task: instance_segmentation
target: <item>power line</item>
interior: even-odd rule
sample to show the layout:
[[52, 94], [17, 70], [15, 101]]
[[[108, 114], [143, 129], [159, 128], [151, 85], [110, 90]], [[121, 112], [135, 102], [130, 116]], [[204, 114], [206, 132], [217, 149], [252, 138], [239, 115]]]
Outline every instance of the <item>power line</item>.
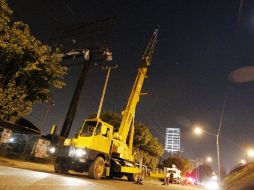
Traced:
[[244, 0], [240, 0], [239, 5], [238, 11], [237, 24], [237, 33], [239, 30], [241, 19], [242, 13], [244, 2]]
[[80, 17], [77, 15], [69, 5], [69, 4], [64, 1], [66, 0], [63, 0], [63, 3], [65, 7], [66, 7], [69, 12], [69, 14], [70, 12], [72, 16], [73, 16], [80, 21], [81, 21]]
[[52, 17], [55, 22], [59, 22], [59, 20], [53, 12], [49, 10], [48, 6], [44, 4], [46, 3], [42, 1], [39, 1], [39, 2], [44, 9], [45, 9], [47, 14], [51, 17]]

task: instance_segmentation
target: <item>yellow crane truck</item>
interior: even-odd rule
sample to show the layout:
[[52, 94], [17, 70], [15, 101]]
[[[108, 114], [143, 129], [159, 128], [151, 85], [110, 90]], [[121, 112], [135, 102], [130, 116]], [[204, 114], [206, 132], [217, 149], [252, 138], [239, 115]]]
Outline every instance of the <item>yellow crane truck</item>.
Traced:
[[157, 39], [159, 30], [156, 28], [150, 40], [142, 57], [140, 66], [139, 66], [137, 75], [126, 107], [123, 113], [123, 117], [118, 131], [114, 133], [114, 127], [98, 118], [88, 119], [84, 121], [83, 125], [74, 138], [65, 139], [64, 144], [59, 150], [54, 167], [56, 173], [65, 173], [69, 170], [73, 170], [77, 172], [88, 172], [88, 177], [95, 179], [99, 179], [103, 176], [112, 177], [118, 177], [127, 176], [128, 180], [133, 181], [137, 180], [137, 176], [141, 171], [134, 161], [132, 149], [133, 147], [134, 125], [134, 119], [136, 107], [140, 96], [143, 83], [146, 77], [147, 69], [151, 62], [152, 57]]

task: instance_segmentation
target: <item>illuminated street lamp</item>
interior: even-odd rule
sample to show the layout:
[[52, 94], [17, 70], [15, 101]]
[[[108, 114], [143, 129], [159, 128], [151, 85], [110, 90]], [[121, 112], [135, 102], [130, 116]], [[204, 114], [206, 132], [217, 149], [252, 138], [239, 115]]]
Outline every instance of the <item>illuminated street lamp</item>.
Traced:
[[[220, 119], [217, 133], [216, 134], [205, 131], [202, 130], [202, 128], [196, 127], [196, 129], [194, 129], [195, 134], [200, 135], [204, 132], [207, 134], [211, 135], [212, 136], [216, 137], [216, 142], [217, 158], [218, 174], [218, 180], [220, 183], [221, 177], [221, 172], [220, 155], [220, 149], [219, 142], [220, 136], [223, 120], [224, 114], [226, 103], [226, 96], [225, 96], [222, 109], [220, 117]], [[254, 151], [253, 154], [254, 156]]]
[[206, 159], [207, 162], [210, 163], [213, 161], [211, 157], [209, 155]]
[[[219, 140], [221, 127], [221, 123], [220, 121], [220, 126], [217, 134], [212, 133], [204, 130], [200, 127], [195, 127], [194, 129], [194, 133], [197, 135], [201, 135], [203, 133], [216, 137], [216, 142], [217, 158], [218, 174], [218, 178], [220, 181], [220, 166], [221, 168], [220, 163], [220, 153]], [[212, 161], [211, 157], [208, 159], [207, 157], [207, 162], [211, 162]], [[211, 161], [208, 161], [209, 159]], [[223, 109], [224, 111], [224, 108]], [[222, 119], [221, 120], [222, 122]]]
[[246, 160], [242, 159], [240, 161], [241, 164], [245, 165], [246, 164]]
[[254, 156], [254, 149], [252, 148], [247, 148], [246, 151], [246, 163], [248, 163], [249, 158], [253, 158]]
[[196, 126], [193, 131], [195, 133], [193, 134], [200, 135], [203, 133], [203, 129], [201, 127], [197, 126]]
[[248, 150], [247, 148], [247, 156], [250, 157], [254, 157], [254, 150], [249, 148]]

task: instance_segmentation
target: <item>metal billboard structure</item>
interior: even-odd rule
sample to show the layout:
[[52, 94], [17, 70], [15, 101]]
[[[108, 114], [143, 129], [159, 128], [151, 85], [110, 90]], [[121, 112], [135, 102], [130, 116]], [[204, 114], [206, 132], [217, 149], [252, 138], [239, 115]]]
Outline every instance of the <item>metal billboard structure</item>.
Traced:
[[107, 19], [98, 20], [93, 22], [77, 24], [62, 27], [57, 29], [56, 33], [56, 37], [51, 39], [51, 46], [58, 51], [60, 51], [58, 55], [64, 60], [71, 60], [75, 62], [65, 66], [68, 66], [82, 64], [83, 66], [80, 73], [72, 99], [65, 118], [60, 135], [61, 137], [66, 138], [68, 137], [74, 118], [76, 114], [82, 91], [86, 78], [88, 72], [91, 65], [97, 64], [99, 62], [108, 62], [112, 61], [112, 53], [109, 47], [109, 42], [112, 30], [112, 26], [114, 23], [112, 18], [105, 18]]

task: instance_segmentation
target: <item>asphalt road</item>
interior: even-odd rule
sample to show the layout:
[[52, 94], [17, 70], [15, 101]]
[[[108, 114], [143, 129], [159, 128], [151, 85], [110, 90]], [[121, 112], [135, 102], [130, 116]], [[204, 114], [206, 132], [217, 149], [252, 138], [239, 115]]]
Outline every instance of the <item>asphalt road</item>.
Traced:
[[142, 190], [140, 189], [151, 190], [163, 189], [174, 190], [200, 190], [200, 188], [187, 186], [175, 185], [163, 186], [160, 182], [154, 181], [144, 181], [144, 185], [137, 185], [132, 183], [125, 180], [110, 179], [94, 180], [88, 179], [87, 177], [80, 175], [59, 175], [52, 173], [39, 171], [35, 171], [24, 169], [0, 165], [0, 190], [62, 190], [87, 190]]

